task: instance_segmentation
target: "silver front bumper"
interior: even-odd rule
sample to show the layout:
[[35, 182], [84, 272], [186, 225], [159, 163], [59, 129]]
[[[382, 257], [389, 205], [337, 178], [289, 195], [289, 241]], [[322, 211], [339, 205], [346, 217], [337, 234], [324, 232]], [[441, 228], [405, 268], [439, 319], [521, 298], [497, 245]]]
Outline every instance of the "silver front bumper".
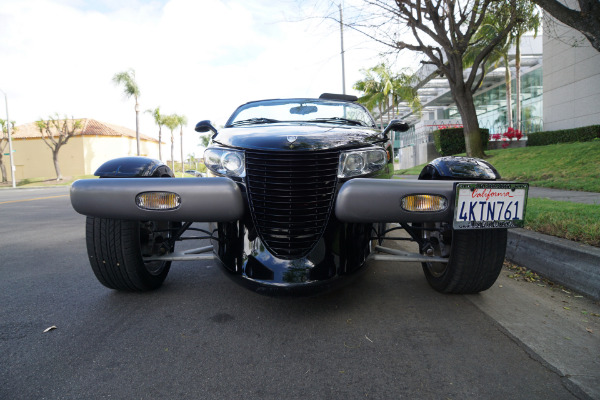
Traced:
[[[85, 179], [74, 182], [71, 188], [71, 202], [74, 210], [83, 215], [105, 218], [131, 220], [159, 220], [201, 222], [219, 222], [234, 221], [243, 217], [245, 208], [241, 191], [237, 184], [228, 178], [104, 178], [100, 179]], [[181, 204], [176, 210], [146, 210], [139, 207], [136, 203], [136, 196], [144, 192], [169, 192], [178, 194], [181, 199]]]
[[[433, 180], [397, 180], [356, 178], [344, 183], [340, 189], [336, 200], [335, 211], [336, 217], [343, 222], [361, 223], [422, 222], [451, 222], [453, 218], [454, 190], [455, 181]], [[403, 197], [416, 194], [437, 195], [445, 197], [449, 203], [445, 211], [429, 212], [410, 212], [402, 209], [401, 202]]]

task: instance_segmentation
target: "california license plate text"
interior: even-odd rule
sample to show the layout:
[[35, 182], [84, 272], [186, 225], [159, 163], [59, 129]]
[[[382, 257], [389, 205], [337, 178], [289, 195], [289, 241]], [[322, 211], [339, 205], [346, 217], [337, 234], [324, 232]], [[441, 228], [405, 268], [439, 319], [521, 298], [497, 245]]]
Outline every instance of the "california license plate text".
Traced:
[[485, 183], [473, 184], [462, 183], [457, 185], [457, 198], [454, 222], [454, 229], [499, 228], [510, 228], [523, 226], [527, 192], [527, 184], [501, 184]]

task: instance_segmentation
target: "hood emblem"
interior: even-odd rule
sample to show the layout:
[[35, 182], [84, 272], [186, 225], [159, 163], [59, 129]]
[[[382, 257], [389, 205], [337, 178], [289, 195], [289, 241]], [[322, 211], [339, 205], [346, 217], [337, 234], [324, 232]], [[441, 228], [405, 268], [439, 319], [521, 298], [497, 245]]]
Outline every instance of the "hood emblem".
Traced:
[[295, 142], [297, 140], [297, 136], [287, 136], [287, 140], [290, 144]]

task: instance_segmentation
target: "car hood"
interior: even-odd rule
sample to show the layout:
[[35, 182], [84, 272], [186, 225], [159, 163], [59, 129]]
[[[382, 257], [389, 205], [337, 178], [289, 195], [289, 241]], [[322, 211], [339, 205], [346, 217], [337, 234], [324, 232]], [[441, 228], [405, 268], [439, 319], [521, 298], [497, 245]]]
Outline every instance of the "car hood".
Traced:
[[266, 150], [328, 150], [342, 148], [354, 148], [383, 141], [380, 131], [373, 128], [363, 127], [352, 127], [327, 124], [303, 123], [277, 123], [275, 124], [268, 124], [226, 128], [220, 130], [214, 141], [216, 144], [243, 149]]

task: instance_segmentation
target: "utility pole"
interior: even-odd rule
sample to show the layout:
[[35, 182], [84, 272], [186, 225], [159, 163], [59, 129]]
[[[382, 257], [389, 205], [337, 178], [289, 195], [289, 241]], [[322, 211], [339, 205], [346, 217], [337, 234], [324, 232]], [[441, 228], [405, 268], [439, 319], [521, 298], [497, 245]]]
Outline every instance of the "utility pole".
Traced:
[[341, 51], [342, 73], [342, 89], [343, 89], [342, 93], [346, 95], [345, 75], [345, 71], [344, 52], [343, 31], [343, 18], [342, 5], [340, 4], [337, 6], [339, 7], [340, 17], [340, 24], [341, 46]]
[[6, 109], [7, 123], [7, 127], [9, 146], [9, 153], [11, 173], [12, 183], [12, 187], [16, 189], [15, 170], [16, 170], [14, 165], [13, 154], [12, 144], [11, 131], [11, 125], [9, 117], [8, 109], [7, 94], [3, 91], [0, 88], [0, 92], [4, 93]]

